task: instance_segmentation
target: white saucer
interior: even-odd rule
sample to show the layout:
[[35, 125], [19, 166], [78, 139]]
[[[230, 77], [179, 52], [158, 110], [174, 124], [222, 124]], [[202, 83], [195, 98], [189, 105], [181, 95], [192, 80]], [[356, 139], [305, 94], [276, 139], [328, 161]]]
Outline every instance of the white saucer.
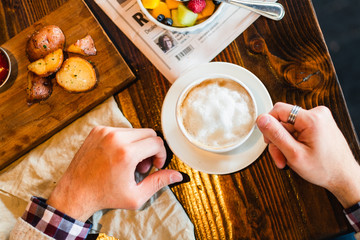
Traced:
[[252, 73], [244, 68], [230, 63], [218, 62], [211, 62], [194, 68], [176, 80], [169, 90], [165, 98], [162, 108], [162, 114], [161, 118], [163, 133], [166, 140], [173, 153], [189, 166], [195, 169], [206, 173], [215, 174], [226, 174], [238, 171], [246, 167], [255, 161], [262, 153], [266, 147], [262, 134], [256, 126], [254, 131], [247, 141], [239, 147], [229, 152], [223, 153], [215, 153], [205, 151], [196, 147], [187, 140], [182, 134], [176, 122], [175, 112], [177, 99], [182, 90], [190, 83], [195, 80], [213, 74], [226, 74], [240, 79], [252, 92], [256, 102], [258, 114], [266, 113], [270, 111], [273, 106], [271, 98], [267, 90], [260, 80]]

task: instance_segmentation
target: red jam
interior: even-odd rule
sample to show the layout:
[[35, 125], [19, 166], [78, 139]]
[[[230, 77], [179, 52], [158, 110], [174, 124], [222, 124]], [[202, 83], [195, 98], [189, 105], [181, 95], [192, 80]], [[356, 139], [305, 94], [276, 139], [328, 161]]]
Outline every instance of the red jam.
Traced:
[[7, 58], [5, 54], [1, 51], [0, 52], [0, 85], [2, 85], [6, 78], [7, 78], [9, 70], [9, 63]]

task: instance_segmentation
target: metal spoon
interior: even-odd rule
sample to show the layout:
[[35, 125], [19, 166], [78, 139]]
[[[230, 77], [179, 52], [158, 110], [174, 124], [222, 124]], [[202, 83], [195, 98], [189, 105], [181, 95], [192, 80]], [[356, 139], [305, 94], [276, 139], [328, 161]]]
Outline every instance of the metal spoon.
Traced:
[[265, 17], [269, 18], [273, 20], [280, 20], [284, 17], [285, 13], [284, 7], [279, 3], [271, 2], [252, 1], [236, 0], [216, 0], [219, 1], [224, 2], [236, 5], [243, 8], [257, 13]]
[[[228, 3], [233, 4], [235, 5], [254, 12], [259, 14], [265, 17], [275, 20], [280, 20], [284, 17], [285, 13], [284, 7], [281, 4], [272, 2], [255, 1], [237, 0], [216, 0], [216, 1]], [[190, 0], [188, 0], [178, 0], [176, 1], [186, 2]]]

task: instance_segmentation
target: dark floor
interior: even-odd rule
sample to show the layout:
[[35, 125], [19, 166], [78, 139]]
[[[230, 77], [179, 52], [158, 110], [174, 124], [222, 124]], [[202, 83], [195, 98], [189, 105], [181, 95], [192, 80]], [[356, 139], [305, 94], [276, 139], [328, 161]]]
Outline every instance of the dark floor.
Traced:
[[360, 0], [312, 0], [320, 25], [332, 59], [334, 64], [337, 75], [344, 93], [348, 108], [358, 136], [360, 138], [360, 11]]

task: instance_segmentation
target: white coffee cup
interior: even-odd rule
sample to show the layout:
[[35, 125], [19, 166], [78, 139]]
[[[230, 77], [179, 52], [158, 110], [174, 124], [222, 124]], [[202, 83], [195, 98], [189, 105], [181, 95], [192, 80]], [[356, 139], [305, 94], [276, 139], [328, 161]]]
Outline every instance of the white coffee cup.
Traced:
[[254, 130], [257, 113], [257, 108], [255, 100], [250, 90], [240, 80], [228, 75], [220, 74], [215, 74], [197, 80], [186, 86], [179, 96], [176, 106], [176, 117], [177, 123], [182, 133], [188, 141], [197, 147], [210, 152], [226, 152], [234, 149], [238, 147], [247, 140]]

